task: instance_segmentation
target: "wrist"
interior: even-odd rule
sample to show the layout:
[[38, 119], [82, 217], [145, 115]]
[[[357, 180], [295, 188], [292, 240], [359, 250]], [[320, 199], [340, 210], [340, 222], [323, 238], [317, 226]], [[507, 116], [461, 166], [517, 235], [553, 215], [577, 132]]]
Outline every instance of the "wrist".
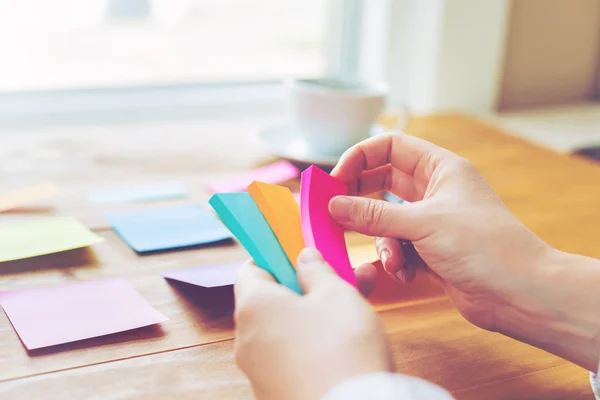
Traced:
[[530, 272], [526, 285], [522, 285], [519, 293], [511, 295], [511, 299], [498, 308], [496, 318], [498, 331], [508, 336], [542, 349], [571, 361], [591, 371], [596, 371], [600, 357], [600, 272], [600, 261], [551, 249], [528, 267]]

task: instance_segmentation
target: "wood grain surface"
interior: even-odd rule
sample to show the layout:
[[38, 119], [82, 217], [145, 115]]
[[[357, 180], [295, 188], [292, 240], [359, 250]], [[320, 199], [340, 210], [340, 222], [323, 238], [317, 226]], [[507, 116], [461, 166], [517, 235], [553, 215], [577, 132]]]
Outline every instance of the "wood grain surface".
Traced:
[[[108, 240], [91, 248], [0, 264], [0, 291], [111, 277], [125, 277], [156, 308], [171, 319], [161, 325], [27, 353], [4, 314], [0, 314], [0, 399], [252, 399], [252, 391], [233, 361], [233, 297], [230, 289], [207, 293], [184, 284], [168, 284], [160, 275], [161, 271], [244, 259], [248, 256], [236, 242], [140, 256], [131, 250], [110, 228], [103, 216], [110, 212], [172, 204], [207, 203], [205, 184], [274, 160], [261, 148], [256, 133], [265, 121], [182, 121], [176, 122], [90, 128], [70, 127], [0, 134], [0, 191], [50, 180], [57, 182], [62, 190], [56, 198], [0, 215], [0, 222], [39, 215], [73, 215]], [[464, 320], [445, 296], [442, 289], [429, 277], [421, 274], [415, 284], [399, 286], [382, 275], [372, 300], [388, 333], [398, 370], [440, 384], [460, 399], [592, 399], [587, 372], [560, 359], [500, 335], [480, 330]], [[470, 158], [510, 208], [526, 224], [548, 242], [560, 249], [600, 258], [595, 232], [600, 225], [600, 166], [581, 158], [556, 154], [510, 136], [496, 128], [466, 116], [449, 114], [412, 119], [407, 131]], [[155, 203], [99, 205], [87, 201], [89, 190], [171, 180], [183, 181], [190, 190], [189, 198]], [[371, 239], [352, 233], [346, 234], [354, 264], [376, 259]], [[288, 183], [297, 190], [298, 182]]]

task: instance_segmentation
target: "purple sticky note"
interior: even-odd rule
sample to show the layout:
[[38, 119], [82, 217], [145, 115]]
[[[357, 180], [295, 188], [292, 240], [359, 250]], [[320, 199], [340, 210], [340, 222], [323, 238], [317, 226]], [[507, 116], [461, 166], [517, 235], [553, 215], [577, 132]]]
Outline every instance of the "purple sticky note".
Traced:
[[162, 276], [167, 279], [186, 283], [207, 288], [229, 286], [234, 284], [237, 271], [242, 265], [243, 261], [225, 264], [211, 265], [175, 270], [162, 273]]
[[163, 322], [168, 319], [149, 305], [126, 279], [107, 279], [109, 280], [92, 281], [63, 285], [4, 292], [0, 294], [0, 303], [19, 337], [28, 350], [32, 350], [81, 340], [130, 330]]
[[237, 176], [231, 179], [224, 180], [210, 184], [207, 188], [213, 193], [228, 192], [242, 192], [246, 191], [248, 186], [254, 181], [258, 181], [267, 183], [276, 184], [292, 179], [298, 176], [300, 172], [294, 165], [287, 161], [280, 161]]

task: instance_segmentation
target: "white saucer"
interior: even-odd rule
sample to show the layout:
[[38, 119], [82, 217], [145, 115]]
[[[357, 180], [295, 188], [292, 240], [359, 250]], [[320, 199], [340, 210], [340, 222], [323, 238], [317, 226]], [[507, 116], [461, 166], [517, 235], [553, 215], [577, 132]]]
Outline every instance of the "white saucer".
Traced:
[[[332, 167], [336, 165], [342, 154], [334, 155], [326, 155], [313, 152], [299, 133], [296, 128], [288, 126], [277, 126], [262, 130], [259, 134], [259, 138], [270, 152], [275, 155], [287, 159], [303, 163]], [[370, 133], [372, 137], [389, 129], [379, 125], [374, 125]]]

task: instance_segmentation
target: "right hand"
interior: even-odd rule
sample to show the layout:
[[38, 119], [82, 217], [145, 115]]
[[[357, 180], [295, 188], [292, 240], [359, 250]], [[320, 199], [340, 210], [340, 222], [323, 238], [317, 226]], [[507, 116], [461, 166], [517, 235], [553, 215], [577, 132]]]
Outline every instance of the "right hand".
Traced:
[[[490, 330], [504, 330], [499, 324], [498, 315], [517, 304], [525, 307], [535, 301], [529, 295], [535, 284], [535, 276], [545, 257], [549, 257], [554, 250], [534, 234], [515, 218], [468, 160], [423, 140], [402, 133], [368, 139], [348, 150], [342, 157], [332, 174], [349, 186], [349, 196], [337, 196], [330, 203], [330, 215], [345, 228], [376, 237], [376, 247], [386, 271], [394, 278], [405, 282], [414, 279], [416, 267], [424, 266], [440, 278], [460, 312], [475, 325]], [[380, 191], [388, 191], [411, 203], [397, 204], [354, 196], [365, 195]], [[406, 246], [406, 241], [410, 241], [414, 247]]]

